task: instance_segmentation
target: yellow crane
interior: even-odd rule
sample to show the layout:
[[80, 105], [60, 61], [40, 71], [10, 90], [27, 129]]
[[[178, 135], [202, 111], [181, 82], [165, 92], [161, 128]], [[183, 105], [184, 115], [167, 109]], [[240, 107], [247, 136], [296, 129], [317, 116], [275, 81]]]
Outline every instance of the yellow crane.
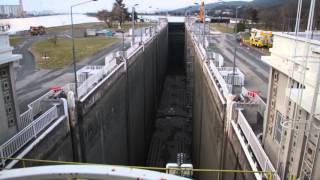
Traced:
[[205, 6], [204, 8], [204, 2], [205, 1], [201, 0], [200, 9], [199, 17], [199, 21], [203, 23], [205, 22], [205, 8], [204, 10]]

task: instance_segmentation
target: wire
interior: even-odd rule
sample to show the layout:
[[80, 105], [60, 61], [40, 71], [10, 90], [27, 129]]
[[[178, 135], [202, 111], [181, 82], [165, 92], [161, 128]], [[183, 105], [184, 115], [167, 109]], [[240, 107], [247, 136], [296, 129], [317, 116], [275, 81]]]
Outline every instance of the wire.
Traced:
[[[157, 167], [139, 166], [135, 166], [115, 165], [106, 164], [88, 163], [78, 162], [66, 161], [46, 160], [33, 159], [23, 158], [1, 158], [0, 156], [0, 159], [5, 160], [16, 160], [24, 162], [33, 162], [40, 163], [55, 164], [74, 165], [91, 165], [110, 166], [122, 167], [138, 169], [151, 170], [163, 171], [170, 170], [175, 170], [179, 171], [186, 170], [196, 172], [204, 172], [223, 173], [248, 173], [253, 174], [257, 173], [262, 174], [275, 174], [275, 172], [271, 171], [262, 171], [242, 170], [233, 170], [213, 169], [194, 169], [174, 168], [167, 168]], [[2, 168], [5, 169], [9, 169], [7, 168]]]

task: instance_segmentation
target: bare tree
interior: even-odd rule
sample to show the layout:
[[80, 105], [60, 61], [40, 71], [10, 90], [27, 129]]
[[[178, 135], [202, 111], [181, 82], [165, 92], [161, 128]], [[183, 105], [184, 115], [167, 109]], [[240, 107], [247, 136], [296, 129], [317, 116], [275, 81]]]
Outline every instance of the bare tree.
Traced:
[[120, 27], [121, 26], [123, 22], [129, 18], [129, 14], [127, 8], [126, 9], [124, 2], [123, 4], [123, 0], [115, 0], [115, 3], [113, 4], [112, 15], [112, 19], [118, 21], [120, 23]]
[[113, 18], [112, 20], [112, 15], [109, 11], [105, 10], [100, 10], [102, 11], [98, 11], [97, 16], [98, 19], [105, 22], [108, 26], [110, 29], [112, 26], [112, 22]]

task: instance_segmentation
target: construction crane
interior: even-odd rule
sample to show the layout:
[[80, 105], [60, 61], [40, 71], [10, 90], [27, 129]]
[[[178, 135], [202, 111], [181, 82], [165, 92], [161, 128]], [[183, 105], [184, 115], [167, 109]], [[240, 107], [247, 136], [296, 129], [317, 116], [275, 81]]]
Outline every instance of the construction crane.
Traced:
[[205, 22], [205, 12], [204, 1], [202, 0], [201, 1], [200, 7], [199, 20], [202, 24], [203, 23]]

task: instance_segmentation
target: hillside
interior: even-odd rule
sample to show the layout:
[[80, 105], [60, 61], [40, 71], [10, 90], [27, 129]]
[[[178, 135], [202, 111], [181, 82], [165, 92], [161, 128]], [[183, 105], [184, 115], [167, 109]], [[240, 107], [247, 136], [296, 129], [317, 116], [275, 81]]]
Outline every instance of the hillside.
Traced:
[[[265, 7], [276, 6], [281, 5], [286, 3], [291, 0], [254, 0], [252, 1], [230, 1], [222, 3], [212, 3], [206, 4], [206, 9], [210, 11], [210, 10], [221, 7], [228, 7], [232, 8], [240, 6], [246, 6], [261, 7]], [[198, 11], [199, 9], [199, 5], [194, 5], [196, 6], [190, 6], [183, 8], [178, 9], [170, 11], [171, 13], [175, 13], [184, 14], [187, 10], [190, 11]]]

